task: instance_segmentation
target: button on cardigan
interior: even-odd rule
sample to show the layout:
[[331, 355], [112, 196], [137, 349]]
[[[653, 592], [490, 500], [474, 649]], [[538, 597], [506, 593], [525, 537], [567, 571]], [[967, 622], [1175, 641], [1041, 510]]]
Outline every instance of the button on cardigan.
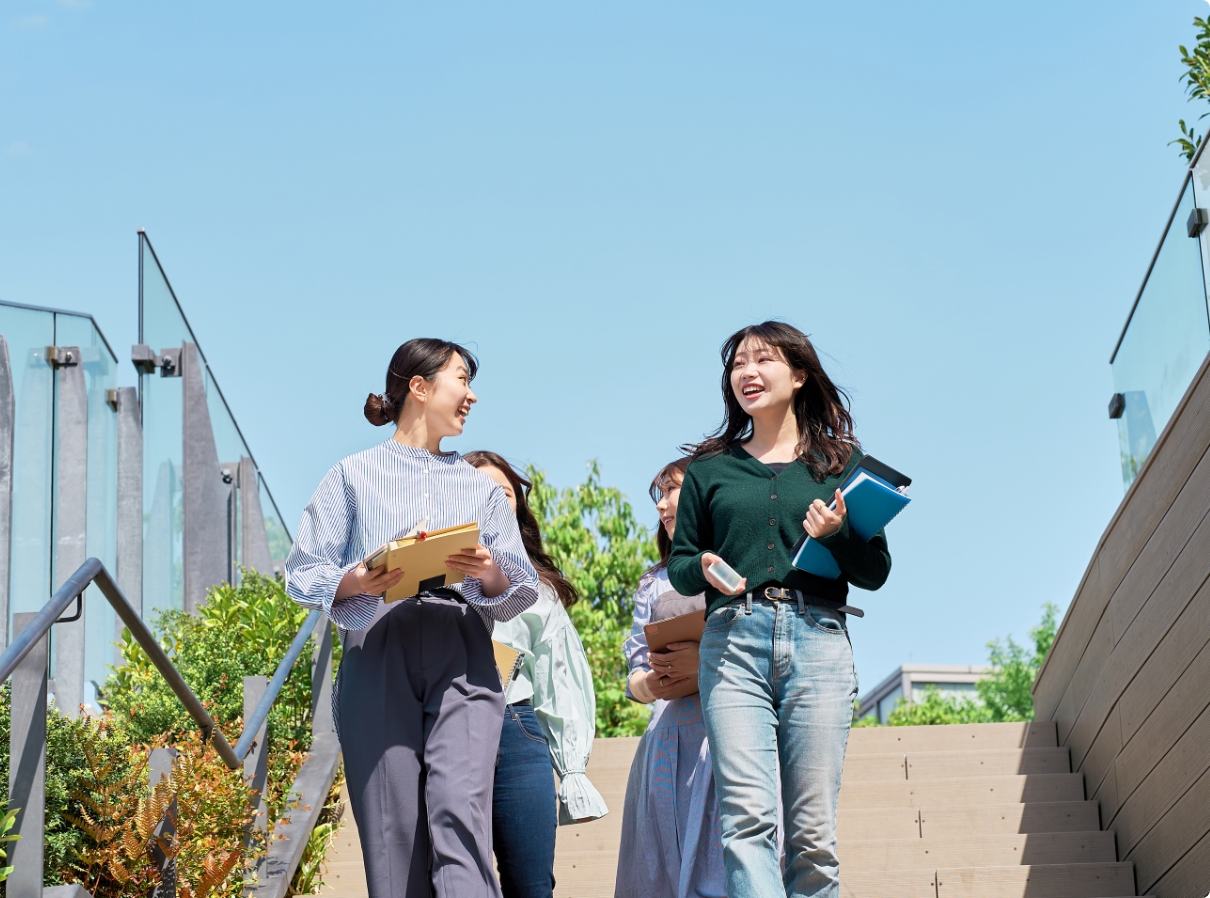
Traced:
[[706, 591], [707, 615], [732, 599], [709, 585], [701, 569], [701, 555], [708, 551], [718, 555], [747, 580], [749, 591], [773, 584], [799, 589], [808, 595], [839, 603], [845, 600], [850, 584], [872, 591], [881, 587], [889, 575], [891, 559], [882, 530], [867, 542], [850, 529], [847, 516], [839, 531], [818, 541], [832, 552], [842, 572], [838, 580], [828, 580], [794, 568], [789, 551], [802, 533], [806, 510], [816, 498], [830, 504], [835, 493], [864, 454], [855, 448], [843, 472], [817, 483], [800, 457], [778, 473], [749, 454], [739, 445], [724, 452], [692, 461], [688, 467], [680, 491], [674, 540], [667, 568], [672, 585], [679, 593], [690, 595]]

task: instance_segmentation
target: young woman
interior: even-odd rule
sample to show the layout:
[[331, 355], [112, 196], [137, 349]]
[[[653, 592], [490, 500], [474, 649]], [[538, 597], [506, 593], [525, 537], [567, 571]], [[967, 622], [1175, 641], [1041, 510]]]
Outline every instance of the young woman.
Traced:
[[[466, 348], [440, 339], [412, 339], [398, 348], [388, 367], [385, 393], [368, 397], [363, 412], [373, 425], [395, 424], [394, 438], [341, 461], [324, 478], [303, 515], [286, 567], [287, 592], [300, 604], [325, 610], [340, 628], [344, 652], [333, 698], [351, 802], [360, 835], [370, 898], [496, 898], [501, 894], [492, 867], [490, 819], [494, 768], [504, 702], [488, 631], [493, 620], [510, 620], [537, 600], [537, 580], [504, 491], [453, 453], [441, 452], [441, 439], [460, 434], [475, 397], [470, 386], [478, 364]], [[448, 558], [450, 573], [466, 579], [386, 606], [381, 596], [402, 574], [367, 570], [361, 560], [383, 543], [418, 529], [433, 530], [478, 521], [481, 545]]]
[[666, 568], [672, 536], [677, 529], [677, 512], [682, 480], [689, 460], [684, 457], [665, 466], [654, 478], [649, 490], [661, 518], [657, 539], [661, 562], [643, 576], [636, 594], [632, 631], [623, 648], [630, 671], [626, 695], [636, 701], [654, 705], [651, 720], [638, 748], [628, 780], [614, 898], [694, 898], [725, 895], [720, 827], [710, 756], [698, 693], [698, 643], [673, 643], [663, 652], [649, 651], [644, 625], [694, 611], [705, 612], [705, 597], [700, 593], [691, 597], [679, 594], [670, 583]]
[[[846, 622], [848, 584], [872, 590], [886, 582], [891, 562], [883, 533], [866, 542], [850, 530], [839, 487], [861, 457], [845, 395], [830, 381], [806, 335], [785, 323], [769, 322], [738, 331], [722, 346], [724, 419], [718, 431], [697, 448], [682, 485], [677, 526], [668, 568], [671, 584], [682, 593], [706, 590], [708, 617], [700, 648], [700, 684], [721, 812], [727, 894], [732, 898], [769, 898], [774, 895], [839, 897], [839, 867], [835, 851], [836, 804], [857, 686]], [[792, 567], [789, 551], [803, 530], [831, 551], [843, 573], [837, 581], [819, 578]], [[729, 590], [706, 569], [723, 559], [744, 578], [738, 590]], [[777, 844], [779, 822], [784, 824], [785, 869], [781, 869]], [[778, 782], [784, 821], [778, 820]]]
[[[594, 820], [607, 814], [606, 804], [584, 773], [591, 751], [595, 729], [595, 699], [591, 670], [575, 628], [566, 610], [580, 597], [543, 549], [540, 528], [527, 500], [532, 485], [495, 452], [474, 451], [463, 458], [501, 486], [516, 516], [524, 547], [540, 579], [538, 601], [519, 615], [495, 626], [491, 638], [524, 654], [521, 668], [507, 688], [493, 796], [494, 849], [504, 898], [552, 898], [556, 821], [566, 824]], [[556, 802], [552, 763], [561, 783]]]

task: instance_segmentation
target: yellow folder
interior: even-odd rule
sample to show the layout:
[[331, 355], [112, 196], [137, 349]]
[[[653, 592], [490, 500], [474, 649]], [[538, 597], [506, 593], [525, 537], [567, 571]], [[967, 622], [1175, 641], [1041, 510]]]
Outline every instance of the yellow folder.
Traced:
[[448, 557], [479, 545], [480, 532], [478, 522], [425, 532], [392, 541], [380, 547], [366, 559], [365, 564], [370, 569], [385, 567], [387, 571], [404, 570], [404, 577], [384, 594], [384, 600], [389, 603], [414, 596], [421, 592], [461, 582], [464, 578], [460, 572], [449, 569], [446, 565]]

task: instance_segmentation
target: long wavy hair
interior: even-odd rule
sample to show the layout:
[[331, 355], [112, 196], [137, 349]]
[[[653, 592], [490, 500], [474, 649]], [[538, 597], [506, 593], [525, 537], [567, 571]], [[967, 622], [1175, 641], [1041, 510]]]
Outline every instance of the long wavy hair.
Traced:
[[[666, 489], [678, 487], [683, 480], [692, 457], [684, 456], [667, 464], [655, 475], [649, 487], [649, 495], [654, 503], [658, 503]], [[670, 555], [672, 540], [661, 521], [657, 526], [656, 540], [660, 561], [651, 570], [657, 570], [666, 564]]]
[[742, 409], [730, 382], [736, 354], [745, 341], [752, 340], [778, 350], [791, 368], [806, 374], [806, 381], [795, 395], [793, 405], [798, 431], [798, 440], [795, 450], [796, 457], [801, 457], [815, 479], [821, 483], [829, 475], [840, 474], [851, 459], [853, 449], [860, 446], [854, 434], [848, 394], [836, 386], [823, 368], [813, 345], [806, 335], [791, 325], [778, 321], [768, 321], [739, 330], [725, 341], [720, 350], [723, 366], [721, 384], [725, 415], [720, 426], [701, 443], [684, 447], [696, 457], [724, 452], [750, 438], [752, 434], [752, 418]]
[[563, 574], [549, 554], [544, 551], [540, 527], [528, 501], [532, 483], [522, 476], [500, 455], [492, 451], [478, 450], [463, 455], [464, 459], [475, 468], [492, 467], [501, 471], [511, 484], [517, 504], [516, 516], [524, 548], [540, 579], [554, 589], [565, 608], [569, 608], [579, 600], [579, 593]]

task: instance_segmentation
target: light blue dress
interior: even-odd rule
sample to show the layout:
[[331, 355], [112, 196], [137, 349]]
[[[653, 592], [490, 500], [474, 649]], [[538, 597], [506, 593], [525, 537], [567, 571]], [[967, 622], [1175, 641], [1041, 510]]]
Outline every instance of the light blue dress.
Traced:
[[[719, 898], [726, 895], [721, 840], [721, 827], [716, 800], [711, 759], [698, 694], [654, 703], [650, 724], [640, 742], [630, 771], [624, 808], [615, 898]], [[650, 670], [644, 624], [673, 615], [660, 614], [661, 597], [684, 604], [685, 599], [674, 592], [663, 567], [642, 578], [637, 592], [631, 636], [623, 644], [629, 670]]]

